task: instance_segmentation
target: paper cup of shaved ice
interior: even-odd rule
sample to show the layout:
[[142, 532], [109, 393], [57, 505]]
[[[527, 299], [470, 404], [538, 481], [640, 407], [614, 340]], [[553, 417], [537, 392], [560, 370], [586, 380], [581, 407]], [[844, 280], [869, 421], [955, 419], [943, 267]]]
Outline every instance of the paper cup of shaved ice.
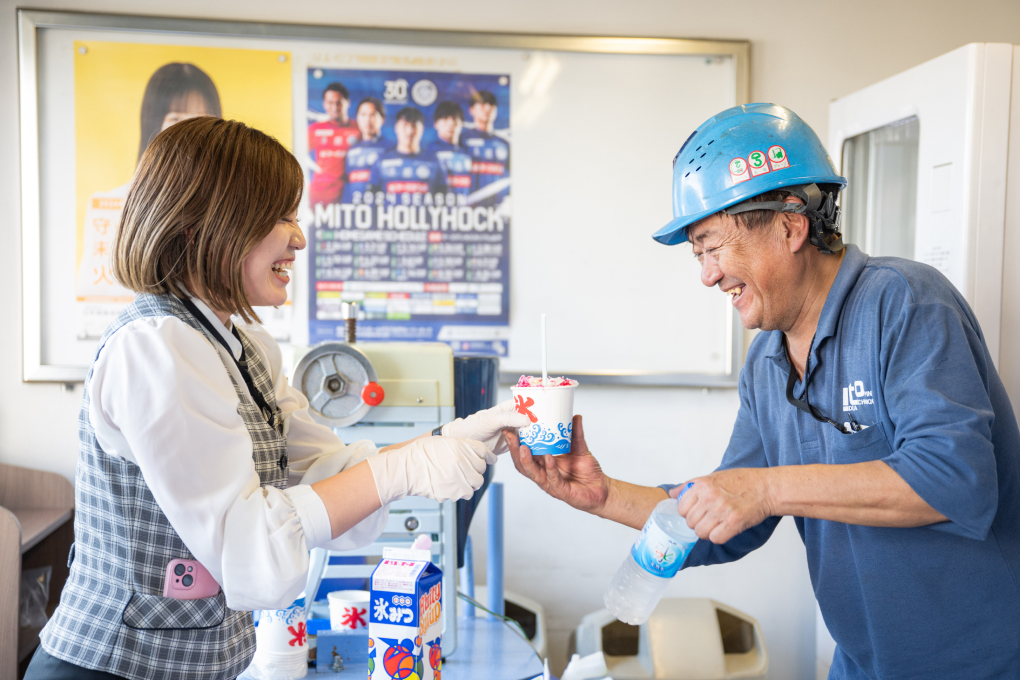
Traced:
[[517, 385], [511, 388], [516, 411], [529, 417], [532, 424], [519, 430], [520, 442], [529, 448], [533, 455], [556, 455], [570, 453], [571, 443], [574, 390], [578, 381], [562, 377], [549, 377], [545, 383], [541, 377], [522, 375]]

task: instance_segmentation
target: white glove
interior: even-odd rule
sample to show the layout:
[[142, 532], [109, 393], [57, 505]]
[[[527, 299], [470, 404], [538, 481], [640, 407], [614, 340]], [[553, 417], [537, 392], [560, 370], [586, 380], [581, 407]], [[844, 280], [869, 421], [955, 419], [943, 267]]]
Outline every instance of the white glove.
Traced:
[[502, 434], [503, 428], [517, 428], [526, 427], [532, 423], [528, 416], [515, 412], [515, 400], [508, 400], [491, 408], [476, 413], [464, 419], [457, 419], [443, 426], [442, 431], [443, 436], [470, 439], [484, 443], [488, 449], [498, 455], [507, 452], [509, 448]]
[[443, 437], [427, 437], [413, 440], [403, 447], [378, 454], [367, 459], [376, 484], [380, 499], [383, 505], [407, 496], [419, 496], [441, 501], [452, 499], [468, 499], [483, 483], [483, 475], [487, 464], [496, 464], [496, 456], [480, 442], [463, 439]]

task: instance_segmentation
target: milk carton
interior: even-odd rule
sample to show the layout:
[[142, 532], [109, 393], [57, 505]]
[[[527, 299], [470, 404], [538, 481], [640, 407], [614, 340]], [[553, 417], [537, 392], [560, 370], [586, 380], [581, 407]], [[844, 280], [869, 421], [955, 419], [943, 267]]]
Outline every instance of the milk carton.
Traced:
[[442, 571], [430, 562], [430, 551], [386, 548], [382, 560], [373, 572], [371, 580], [368, 652], [370, 680], [440, 680], [442, 615], [441, 603], [442, 589]]

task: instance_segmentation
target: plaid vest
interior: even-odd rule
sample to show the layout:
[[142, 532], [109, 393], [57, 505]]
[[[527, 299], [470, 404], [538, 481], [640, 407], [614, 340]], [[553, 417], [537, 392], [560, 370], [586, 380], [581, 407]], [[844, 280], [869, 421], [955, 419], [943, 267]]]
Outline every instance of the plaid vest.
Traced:
[[[137, 465], [104, 452], [89, 421], [91, 368], [86, 378], [79, 427], [80, 451], [76, 474], [75, 542], [69, 559], [70, 573], [56, 611], [41, 633], [41, 644], [51, 655], [81, 667], [103, 671], [134, 680], [198, 678], [212, 680], [236, 678], [247, 667], [254, 653], [255, 636], [251, 613], [228, 610], [222, 590], [210, 599], [181, 600], [162, 597], [166, 564], [174, 558], [195, 559], [155, 501]], [[286, 439], [268, 423], [245, 389], [227, 371], [239, 399], [238, 411], [252, 439], [255, 466], [262, 486], [287, 486]], [[111, 335], [125, 325], [142, 318], [175, 316], [204, 335], [216, 349], [217, 343], [176, 297], [141, 294], [118, 316], [101, 339], [96, 358]], [[271, 377], [248, 338], [239, 331], [253, 382], [274, 412], [273, 423], [280, 423]]]

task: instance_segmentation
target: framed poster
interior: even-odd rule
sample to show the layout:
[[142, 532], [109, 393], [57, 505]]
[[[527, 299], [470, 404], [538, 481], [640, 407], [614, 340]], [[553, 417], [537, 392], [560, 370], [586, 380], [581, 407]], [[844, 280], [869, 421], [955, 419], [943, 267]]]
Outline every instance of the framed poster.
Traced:
[[670, 218], [670, 161], [689, 133], [712, 114], [748, 99], [749, 45], [744, 42], [530, 35], [333, 27], [19, 10], [25, 380], [82, 381], [104, 326], [130, 296], [105, 274], [103, 259], [135, 164], [149, 131], [187, 115], [220, 115], [243, 120], [272, 134], [292, 150], [306, 171], [306, 186], [299, 217], [309, 242], [295, 264], [290, 305], [258, 312], [279, 342], [300, 346], [340, 337], [338, 314], [342, 302], [360, 304], [360, 339], [443, 341], [458, 351], [496, 354], [507, 373], [536, 371], [539, 363], [538, 321], [548, 313], [550, 367], [596, 383], [734, 386], [740, 369], [742, 333], [725, 298], [701, 287], [695, 262], [682, 249], [657, 247], [648, 236]]
[[120, 311], [134, 298], [134, 292], [121, 287], [113, 278], [109, 264], [111, 244], [136, 165], [149, 142], [162, 130], [181, 120], [197, 116], [225, 117], [240, 120], [275, 137], [288, 148], [292, 148], [291, 66], [289, 54], [281, 51], [81, 40], [73, 43], [74, 77], [74, 149], [75, 225], [76, 229], [74, 329], [77, 339], [97, 341]]
[[509, 246], [512, 220], [510, 146], [510, 75], [500, 74], [308, 67], [307, 71], [309, 167], [308, 202], [313, 214], [308, 275], [309, 344], [344, 337], [340, 304], [353, 302], [361, 305], [360, 337], [366, 340], [440, 340], [455, 343], [458, 350], [506, 356], [509, 330]]

